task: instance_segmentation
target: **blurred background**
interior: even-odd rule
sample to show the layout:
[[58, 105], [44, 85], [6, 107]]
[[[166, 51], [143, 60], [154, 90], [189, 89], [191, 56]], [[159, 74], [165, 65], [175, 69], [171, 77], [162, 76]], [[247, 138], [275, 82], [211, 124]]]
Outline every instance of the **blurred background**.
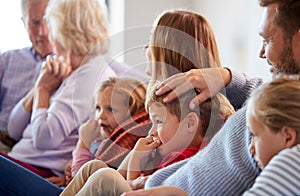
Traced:
[[[139, 69], [144, 70], [146, 65], [146, 60], [143, 48], [148, 41], [151, 30], [151, 26], [156, 17], [164, 11], [169, 9], [178, 8], [187, 9], [198, 12], [206, 17], [212, 26], [216, 36], [220, 54], [222, 65], [230, 68], [236, 71], [243, 72], [250, 76], [258, 76], [264, 78], [266, 81], [271, 79], [271, 75], [266, 61], [259, 58], [258, 56], [262, 41], [258, 34], [259, 25], [262, 12], [262, 8], [258, 5], [258, 1], [240, 0], [228, 0], [224, 1], [216, 0], [102, 0], [107, 5], [111, 44], [111, 48], [109, 52], [111, 57], [119, 60]], [[30, 45], [28, 37], [21, 20], [20, 0], [11, 0], [9, 1], [0, 1], [0, 24], [1, 28], [0, 35], [0, 51], [3, 52], [11, 49], [25, 47]]]

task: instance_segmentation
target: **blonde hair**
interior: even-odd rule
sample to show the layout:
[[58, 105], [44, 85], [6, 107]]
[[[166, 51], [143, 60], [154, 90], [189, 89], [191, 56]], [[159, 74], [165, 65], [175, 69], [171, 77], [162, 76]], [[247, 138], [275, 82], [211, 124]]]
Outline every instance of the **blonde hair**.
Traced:
[[167, 103], [163, 102], [163, 100], [166, 96], [166, 94], [158, 97], [155, 93], [157, 85], [157, 82], [151, 80], [147, 88], [146, 103], [146, 110], [149, 110], [150, 105], [153, 103], [158, 102], [164, 105], [169, 112], [174, 115], [181, 121], [188, 113], [195, 112], [198, 116], [200, 120], [198, 131], [199, 129], [201, 136], [205, 136], [209, 139], [213, 137], [218, 130], [222, 127], [225, 121], [230, 115], [234, 113], [234, 108], [227, 99], [227, 98], [220, 93], [213, 97], [200, 104], [194, 109], [190, 109], [189, 104], [193, 97], [196, 97], [197, 91], [193, 89], [188, 91], [172, 101], [173, 102]]
[[106, 21], [103, 8], [100, 4], [98, 0], [50, 0], [48, 7], [47, 7], [45, 16], [49, 27], [50, 32], [54, 40], [58, 41], [64, 49], [70, 49], [72, 54], [77, 55], [84, 56], [89, 53], [95, 55], [99, 54], [103, 54], [107, 52], [109, 46], [108, 33]]
[[96, 92], [97, 94], [102, 92], [107, 88], [113, 88], [113, 91], [125, 96], [127, 98], [128, 98], [129, 109], [131, 116], [135, 115], [143, 109], [145, 108], [146, 90], [146, 85], [144, 82], [137, 80], [129, 78], [120, 78], [112, 77], [108, 80], [103, 82]]
[[275, 132], [279, 132], [284, 126], [288, 126], [296, 130], [299, 138], [300, 124], [300, 81], [294, 79], [283, 77], [274, 80], [261, 86], [254, 91], [253, 92], [248, 102], [248, 113]]
[[182, 10], [173, 10], [165, 12], [157, 18], [154, 24], [154, 28], [149, 45], [153, 62], [152, 61], [153, 77], [154, 80], [163, 80], [179, 72], [185, 72], [191, 69], [198, 68], [221, 67], [216, 41], [212, 28], [204, 17], [194, 12]]

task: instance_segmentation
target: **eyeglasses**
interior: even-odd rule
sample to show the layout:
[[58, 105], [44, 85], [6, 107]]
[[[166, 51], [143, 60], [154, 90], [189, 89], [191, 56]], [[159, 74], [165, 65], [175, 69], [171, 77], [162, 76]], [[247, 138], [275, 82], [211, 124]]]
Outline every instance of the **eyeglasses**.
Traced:
[[28, 21], [27, 22], [25, 17], [23, 17], [21, 18], [25, 25], [27, 23], [29, 27], [31, 27], [35, 28], [39, 27], [44, 23], [46, 23], [46, 20], [44, 18], [40, 19], [31, 19]]

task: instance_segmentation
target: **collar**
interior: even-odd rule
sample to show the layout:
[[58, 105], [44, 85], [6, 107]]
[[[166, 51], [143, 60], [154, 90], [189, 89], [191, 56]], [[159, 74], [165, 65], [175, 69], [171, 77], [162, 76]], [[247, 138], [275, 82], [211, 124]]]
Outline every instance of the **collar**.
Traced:
[[42, 58], [36, 51], [32, 46], [30, 49], [30, 52], [33, 56], [36, 61], [40, 61], [45, 60], [48, 55], [52, 55], [55, 53], [52, 52], [48, 54], [47, 54], [45, 58]]

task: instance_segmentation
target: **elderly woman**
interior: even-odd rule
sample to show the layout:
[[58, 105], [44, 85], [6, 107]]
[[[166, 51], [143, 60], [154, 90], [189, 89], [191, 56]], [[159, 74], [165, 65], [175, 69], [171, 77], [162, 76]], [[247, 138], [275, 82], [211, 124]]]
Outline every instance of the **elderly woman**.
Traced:
[[[49, 56], [43, 65], [39, 76], [33, 88], [15, 107], [10, 116], [8, 127], [10, 137], [19, 141], [6, 156], [4, 153], [3, 156], [45, 178], [53, 176], [62, 175], [66, 164], [71, 158], [71, 154], [76, 145], [78, 138], [78, 129], [79, 125], [86, 121], [93, 113], [93, 109], [92, 98], [96, 87], [102, 82], [115, 74], [107, 65], [104, 55], [108, 48], [108, 34], [105, 19], [102, 8], [98, 1], [94, 0], [51, 0], [46, 10], [45, 19], [49, 28], [49, 36], [50, 40], [53, 45], [56, 56]], [[3, 168], [8, 165], [4, 158], [0, 164], [2, 169], [1, 178], [5, 178], [5, 176], [14, 176], [14, 172]], [[19, 174], [17, 178], [23, 178]]]

